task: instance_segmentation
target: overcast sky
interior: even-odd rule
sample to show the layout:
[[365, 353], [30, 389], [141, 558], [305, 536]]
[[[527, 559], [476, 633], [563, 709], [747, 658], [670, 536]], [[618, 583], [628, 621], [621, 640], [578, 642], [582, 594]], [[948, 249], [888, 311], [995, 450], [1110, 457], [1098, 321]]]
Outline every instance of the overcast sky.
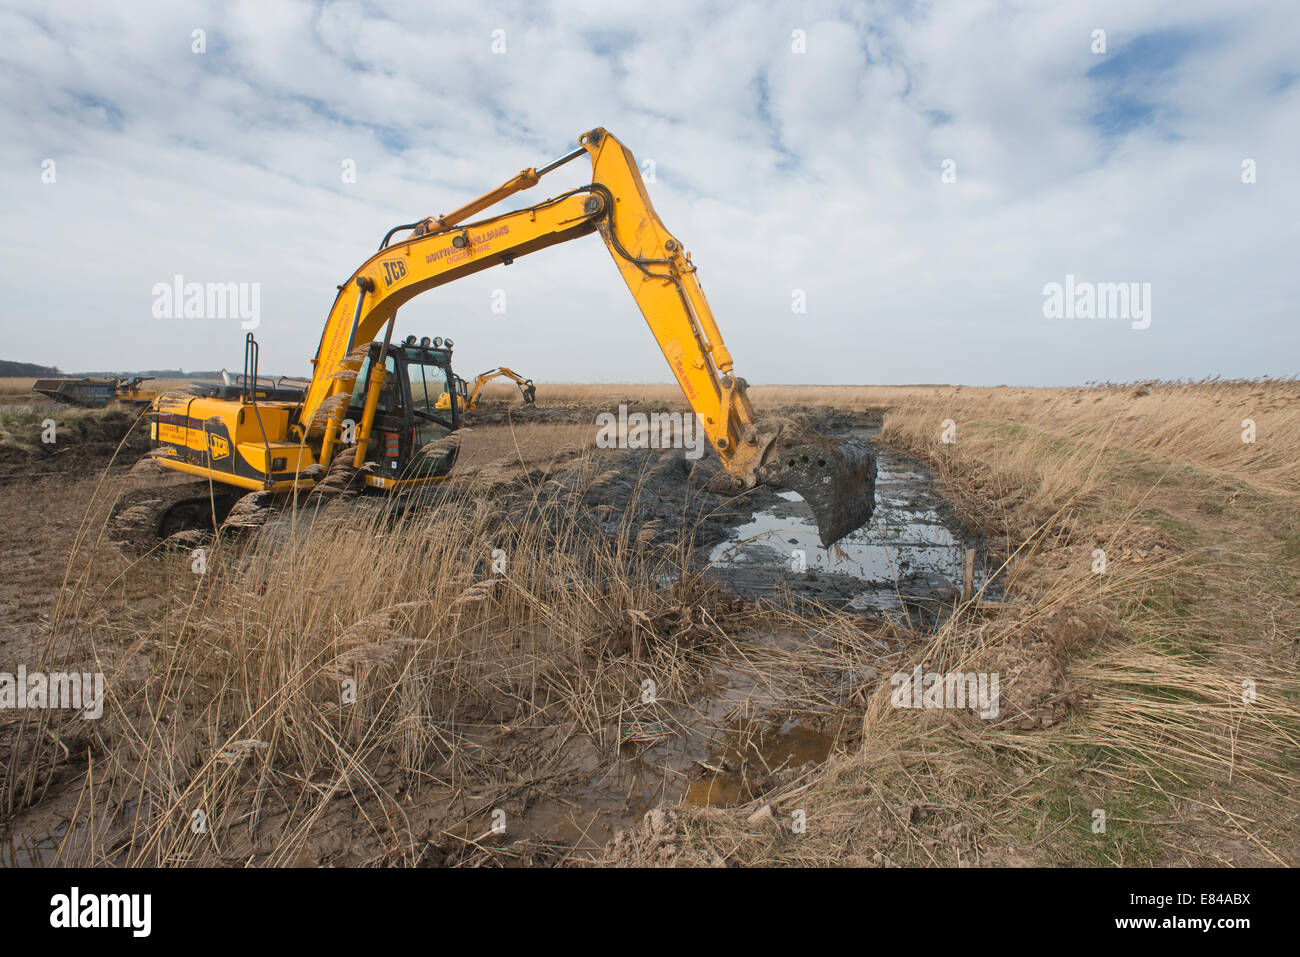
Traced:
[[[753, 382], [1052, 384], [1155, 378], [1300, 374], [1300, 3], [1276, 2], [950, 3], [483, 3], [295, 2], [98, 4], [3, 0], [0, 4], [0, 255], [2, 358], [58, 365], [63, 370], [240, 367], [244, 333], [237, 319], [155, 318], [153, 287], [181, 273], [187, 281], [259, 283], [262, 371], [305, 374], [335, 292], [393, 225], [448, 211], [518, 172], [569, 152], [581, 132], [604, 125], [655, 169], [648, 190], [663, 221], [691, 252], [739, 373]], [[398, 332], [452, 336], [462, 375], [503, 363], [544, 381], [672, 381], [667, 367], [598, 236], [590, 236], [425, 294], [402, 309]], [[1078, 282], [1150, 284], [1149, 320], [1044, 316], [1045, 285]], [[589, 180], [585, 158], [552, 174], [522, 198], [533, 203]], [[494, 290], [504, 290], [505, 314], [493, 313]]]

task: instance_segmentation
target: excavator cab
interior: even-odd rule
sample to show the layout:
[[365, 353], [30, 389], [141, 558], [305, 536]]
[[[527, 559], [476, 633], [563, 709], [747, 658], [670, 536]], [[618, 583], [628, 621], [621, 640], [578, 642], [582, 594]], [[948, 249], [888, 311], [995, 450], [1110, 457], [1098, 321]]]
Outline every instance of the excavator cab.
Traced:
[[[457, 374], [454, 378], [455, 389], [454, 393], [462, 411], [472, 410], [473, 406], [469, 404], [468, 387], [466, 381]], [[437, 407], [441, 410], [450, 410], [452, 403], [452, 393], [448, 392], [439, 397]]]
[[372, 343], [357, 375], [347, 415], [355, 424], [361, 421], [372, 370], [382, 351], [387, 374], [380, 392], [365, 458], [374, 477], [388, 479], [412, 479], [437, 477], [448, 473], [456, 460], [456, 448], [440, 442], [461, 426], [462, 403], [456, 399], [456, 379], [451, 366], [451, 343], [410, 336], [402, 343], [384, 348], [379, 342]]

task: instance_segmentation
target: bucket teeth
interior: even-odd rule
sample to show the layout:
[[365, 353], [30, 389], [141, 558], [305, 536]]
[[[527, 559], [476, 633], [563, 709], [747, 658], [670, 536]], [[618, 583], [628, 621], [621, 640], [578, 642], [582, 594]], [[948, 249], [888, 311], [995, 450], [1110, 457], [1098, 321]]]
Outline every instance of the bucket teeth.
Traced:
[[874, 510], [874, 491], [877, 469], [875, 457], [868, 443], [860, 439], [835, 440], [825, 437], [806, 433], [797, 437], [783, 435], [771, 448], [757, 476], [761, 483], [774, 489], [797, 492], [814, 512], [821, 543], [825, 548], [868, 522]]

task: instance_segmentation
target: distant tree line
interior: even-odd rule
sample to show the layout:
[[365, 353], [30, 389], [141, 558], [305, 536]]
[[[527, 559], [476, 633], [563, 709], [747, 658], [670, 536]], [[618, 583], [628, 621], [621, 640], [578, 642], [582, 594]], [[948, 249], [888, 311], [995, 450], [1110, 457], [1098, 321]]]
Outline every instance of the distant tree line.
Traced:
[[179, 369], [159, 369], [126, 371], [122, 370], [63, 373], [57, 367], [7, 360], [0, 360], [0, 377], [6, 378], [64, 376], [120, 376], [143, 375], [161, 379], [200, 378], [220, 378], [220, 370], [215, 370], [185, 372]]
[[0, 360], [0, 377], [39, 377], [61, 375], [57, 367], [49, 367], [36, 364], [4, 360]]

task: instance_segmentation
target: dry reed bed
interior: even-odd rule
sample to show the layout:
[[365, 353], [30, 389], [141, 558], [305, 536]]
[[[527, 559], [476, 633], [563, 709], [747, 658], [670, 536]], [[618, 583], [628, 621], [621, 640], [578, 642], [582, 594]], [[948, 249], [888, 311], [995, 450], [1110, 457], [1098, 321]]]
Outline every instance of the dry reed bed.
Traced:
[[7, 396], [20, 396], [30, 393], [32, 386], [36, 380], [32, 378], [20, 377], [0, 377], [0, 395]]
[[[576, 740], [601, 755], [615, 755], [626, 741], [661, 741], [675, 734], [676, 709], [693, 697], [706, 647], [730, 648], [729, 633], [750, 621], [746, 613], [683, 568], [690, 530], [651, 545], [629, 513], [615, 537], [594, 533], [576, 503], [537, 505], [521, 519], [502, 525], [490, 504], [468, 489], [438, 491], [434, 507], [395, 518], [346, 510], [302, 511], [293, 524], [244, 548], [220, 542], [204, 556], [205, 574], [191, 574], [192, 555], [147, 555], [125, 574], [153, 574], [172, 593], [171, 614], [152, 629], [126, 626], [96, 636], [97, 656], [123, 648], [137, 660], [111, 675], [104, 719], [87, 726], [48, 711], [35, 715], [12, 752], [3, 794], [13, 809], [39, 801], [52, 772], [69, 759], [56, 743], [89, 735], [90, 768], [77, 784], [76, 810], [57, 859], [63, 862], [154, 864], [295, 862], [346, 805], [371, 833], [359, 842], [375, 862], [416, 863], [432, 838], [484, 832], [492, 809], [550, 793], [583, 794], [589, 773], [570, 768], [566, 754]], [[47, 663], [114, 594], [88, 569], [65, 589]], [[656, 703], [639, 699], [647, 678], [657, 687]], [[590, 460], [586, 481], [600, 482], [599, 462]], [[82, 547], [94, 551], [94, 529]], [[398, 798], [413, 795], [420, 811]]]
[[[858, 406], [887, 405], [883, 439], [932, 463], [967, 521], [987, 535], [1007, 593], [1004, 606], [966, 605], [903, 665], [937, 672], [1021, 667], [1026, 650], [1041, 654], [1059, 673], [1059, 695], [1071, 697], [1065, 717], [1025, 729], [949, 712], [893, 709], [885, 685], [870, 698], [859, 737], [808, 780], [730, 815], [708, 810], [685, 814], [680, 825], [696, 848], [743, 863], [1162, 863], [1298, 863], [1295, 753], [1300, 734], [1294, 643], [1298, 628], [1294, 542], [1300, 526], [1296, 495], [1300, 472], [1300, 387], [1289, 381], [1125, 386], [1064, 390], [939, 388], [790, 390], [765, 398]], [[808, 830], [797, 837], [778, 823], [796, 807], [806, 815]], [[1109, 832], [1093, 833], [1094, 811], [1110, 808]], [[1240, 440], [1244, 417], [1257, 422], [1257, 444]], [[1112, 556], [1106, 574], [1093, 573], [1096, 547]], [[955, 442], [942, 442], [945, 424], [956, 424]], [[778, 812], [750, 817], [764, 802]], [[1250, 853], [1225, 850], [1235, 839]], [[1242, 698], [1248, 680], [1258, 699]]]
[[[829, 406], [856, 410], [888, 408], [896, 430], [907, 429], [927, 442], [938, 441], [945, 419], [953, 419], [959, 440], [968, 427], [1019, 427], [1096, 451], [1103, 448], [1123, 449], [1162, 461], [1190, 465], [1220, 475], [1231, 475], [1264, 491], [1300, 494], [1300, 381], [1292, 379], [1183, 382], [1148, 382], [1065, 388], [922, 386], [754, 385], [748, 390], [758, 410], [784, 406]], [[601, 405], [623, 401], [682, 404], [681, 392], [675, 385], [572, 384], [539, 385], [539, 402]], [[1243, 422], [1248, 419], [1255, 423], [1256, 442], [1242, 442]], [[1021, 434], [1012, 432], [1010, 445], [1017, 444]]]
[[[782, 716], [850, 718], [830, 760], [738, 809], [686, 809], [667, 838], [678, 863], [1138, 863], [1166, 861], [1183, 835], [1204, 823], [1187, 808], [1214, 808], [1214, 827], [1243, 837], [1266, 864], [1295, 856], [1253, 816], [1223, 808], [1236, 795], [1264, 795], [1282, 821], [1294, 801], [1297, 712], [1293, 662], [1240, 622], [1230, 587], [1258, 588], [1250, 565], [1225, 568], [1232, 550], [1273, 560], [1280, 545], [1231, 511], [1238, 496], [1295, 527], [1295, 382], [1130, 386], [1072, 390], [829, 387], [752, 390], [761, 408], [798, 402], [890, 409], [884, 439], [932, 462], [968, 520], [990, 536], [1008, 601], [968, 604], [929, 638], [884, 651], [879, 631], [850, 615], [767, 610], [763, 621], [809, 639], [800, 647], [759, 651], [745, 636], [756, 620], [706, 589], [686, 562], [690, 534], [647, 548], [631, 512], [615, 539], [592, 534], [575, 501], [558, 514], [540, 508], [503, 534], [486, 502], [466, 493], [382, 533], [359, 516], [259, 546], [241, 558], [219, 545], [203, 577], [188, 574], [185, 556], [150, 557], [174, 595], [172, 615], [153, 629], [124, 628], [96, 639], [140, 656], [112, 682], [107, 717], [94, 728], [63, 860], [141, 863], [294, 862], [345, 806], [369, 836], [362, 842], [374, 862], [417, 863], [427, 836], [462, 829], [473, 863], [497, 859], [479, 842], [487, 812], [528, 790], [581, 799], [584, 785], [564, 757], [577, 738], [610, 755], [626, 742], [663, 740], [717, 667], [756, 670]], [[1048, 675], [1046, 697], [1026, 704], [1012, 683], [1003, 720], [985, 723], [966, 713], [891, 708], [887, 674], [920, 663], [928, 670], [1000, 669]], [[6, 774], [6, 797], [21, 805], [36, 800], [75, 730], [43, 723], [27, 728]], [[1231, 517], [1201, 531], [1255, 535], [1246, 542], [1216, 541], [1213, 549], [1160, 537], [1147, 513], [1155, 506], [1177, 515], [1225, 495]], [[56, 627], [65, 635], [112, 593], [90, 579], [69, 583]], [[676, 401], [632, 386], [547, 392], [544, 402]], [[665, 862], [663, 839], [624, 842], [619, 863]], [[1243, 451], [1231, 445], [1231, 424], [1255, 417], [1260, 441]], [[1091, 574], [1090, 551], [1100, 543], [1118, 557], [1108, 575]], [[1093, 808], [1111, 809], [1110, 838], [1098, 840], [1089, 827]], [[1275, 608], [1274, 629], [1294, 635], [1295, 601]], [[645, 677], [657, 682], [660, 706], [645, 707], [638, 697]], [[842, 699], [825, 691], [833, 675], [856, 676]], [[506, 549], [509, 574], [491, 574], [492, 547]], [[1243, 675], [1258, 683], [1259, 699], [1247, 707], [1240, 694]], [[340, 703], [342, 681], [356, 681], [356, 703]], [[939, 441], [944, 418], [957, 424], [956, 443]], [[787, 827], [793, 810], [807, 815], [803, 834]], [[210, 824], [196, 833], [196, 809]]]

